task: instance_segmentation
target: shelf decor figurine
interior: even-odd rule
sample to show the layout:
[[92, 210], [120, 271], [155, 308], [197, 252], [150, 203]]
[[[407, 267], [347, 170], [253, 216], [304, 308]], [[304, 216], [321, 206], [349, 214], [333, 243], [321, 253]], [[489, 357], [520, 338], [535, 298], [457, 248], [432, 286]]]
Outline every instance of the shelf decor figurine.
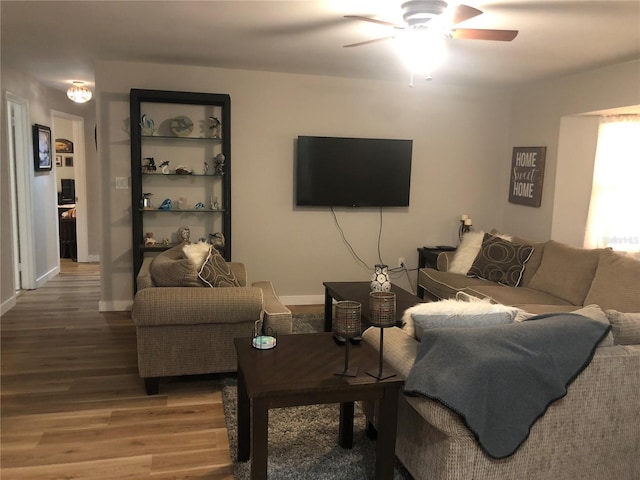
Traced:
[[148, 247], [150, 246], [154, 246], [158, 243], [157, 242], [153, 237], [153, 233], [152, 232], [148, 232], [145, 234], [145, 238], [144, 245]]
[[391, 285], [390, 278], [388, 272], [388, 266], [383, 264], [376, 264], [375, 267], [375, 271], [372, 278], [370, 286], [372, 291], [377, 292], [381, 291], [384, 292], [389, 292], [391, 289]]
[[226, 159], [225, 155], [221, 153], [220, 153], [213, 158], [214, 162], [214, 175], [216, 175], [220, 176], [224, 175], [224, 163]]
[[142, 114], [140, 123], [141, 129], [141, 134], [144, 136], [150, 136], [154, 135], [155, 130], [154, 121], [150, 118], [148, 118], [146, 114]]
[[169, 161], [163, 161], [160, 165], [160, 166], [162, 173], [162, 174], [166, 175], [170, 173], [169, 166]]
[[141, 201], [141, 207], [146, 210], [152, 209], [151, 199], [149, 198], [154, 194], [150, 193], [143, 193], [143, 197]]
[[369, 321], [374, 326], [380, 328], [379, 366], [378, 372], [366, 371], [367, 374], [379, 380], [381, 380], [395, 376], [395, 373], [385, 372], [383, 369], [383, 341], [384, 329], [390, 327], [395, 326], [396, 322], [396, 297], [395, 293], [391, 292], [376, 291], [369, 294]]
[[[333, 321], [333, 327], [334, 337], [346, 339], [359, 337], [361, 334], [361, 304], [353, 301], [341, 301], [336, 303], [335, 310], [335, 317]], [[341, 372], [336, 372], [335, 375], [342, 376], [349, 376], [353, 377], [357, 375], [358, 367], [349, 369], [349, 349], [350, 341], [344, 342], [345, 350], [344, 368]]]
[[185, 241], [189, 242], [190, 240], [190, 228], [186, 226], [183, 226], [178, 229], [177, 233], [178, 237], [178, 242], [182, 242]]
[[157, 168], [155, 164], [155, 161], [153, 157], [146, 157], [143, 159], [147, 162], [146, 163], [143, 167], [145, 172], [148, 173], [152, 173], [156, 172]]
[[221, 123], [219, 119], [213, 116], [209, 116], [209, 128], [211, 131], [211, 138], [215, 139], [219, 139], [220, 137], [220, 131]]
[[164, 200], [158, 209], [161, 210], [171, 210], [172, 208], [172, 203], [171, 199], [168, 198]]

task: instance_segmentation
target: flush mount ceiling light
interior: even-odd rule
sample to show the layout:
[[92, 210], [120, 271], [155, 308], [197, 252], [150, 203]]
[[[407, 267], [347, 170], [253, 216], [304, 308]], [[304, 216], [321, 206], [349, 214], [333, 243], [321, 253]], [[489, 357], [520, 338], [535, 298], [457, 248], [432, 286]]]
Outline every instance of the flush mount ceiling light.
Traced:
[[92, 93], [90, 89], [86, 86], [84, 82], [74, 81], [72, 86], [67, 90], [67, 95], [69, 99], [77, 103], [85, 103], [89, 101], [92, 97]]

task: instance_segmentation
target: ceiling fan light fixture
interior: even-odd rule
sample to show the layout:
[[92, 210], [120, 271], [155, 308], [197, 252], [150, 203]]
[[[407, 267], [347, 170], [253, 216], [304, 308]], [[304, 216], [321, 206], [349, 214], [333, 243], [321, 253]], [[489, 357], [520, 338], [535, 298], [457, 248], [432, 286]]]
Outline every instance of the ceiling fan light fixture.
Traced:
[[77, 103], [86, 103], [91, 99], [93, 95], [91, 91], [84, 82], [78, 81], [74, 81], [72, 86], [67, 90], [67, 97], [71, 100]]
[[403, 34], [396, 37], [398, 53], [402, 60], [413, 73], [429, 77], [433, 71], [443, 64], [446, 58], [445, 37], [442, 32], [428, 28], [422, 27], [418, 27], [406, 30]]

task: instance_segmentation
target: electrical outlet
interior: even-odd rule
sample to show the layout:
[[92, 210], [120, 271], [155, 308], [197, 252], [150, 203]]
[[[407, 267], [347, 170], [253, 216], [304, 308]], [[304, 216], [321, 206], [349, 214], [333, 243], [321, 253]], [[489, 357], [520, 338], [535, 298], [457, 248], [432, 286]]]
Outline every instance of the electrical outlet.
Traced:
[[399, 257], [398, 262], [398, 267], [405, 268], [405, 261], [404, 257]]

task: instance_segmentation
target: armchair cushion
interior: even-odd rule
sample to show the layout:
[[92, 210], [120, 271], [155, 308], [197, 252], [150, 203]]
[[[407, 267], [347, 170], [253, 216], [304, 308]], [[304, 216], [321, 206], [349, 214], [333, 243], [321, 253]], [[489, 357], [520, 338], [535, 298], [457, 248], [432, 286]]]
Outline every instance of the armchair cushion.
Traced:
[[216, 249], [210, 247], [208, 255], [198, 272], [198, 278], [202, 281], [205, 286], [214, 287], [239, 287], [240, 285], [229, 265], [222, 256]]
[[154, 258], [150, 265], [150, 273], [155, 285], [161, 287], [200, 287], [201, 285], [198, 281], [197, 272], [189, 259], [185, 258], [183, 250], [184, 242], [163, 252]]

